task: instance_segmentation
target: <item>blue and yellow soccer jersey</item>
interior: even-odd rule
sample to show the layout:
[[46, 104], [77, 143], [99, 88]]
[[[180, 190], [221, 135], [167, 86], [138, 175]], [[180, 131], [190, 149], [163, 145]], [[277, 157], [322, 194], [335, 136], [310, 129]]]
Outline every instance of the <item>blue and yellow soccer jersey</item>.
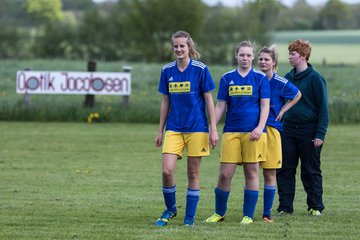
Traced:
[[288, 99], [294, 99], [298, 93], [299, 89], [289, 81], [286, 79], [282, 77], [275, 74], [274, 74], [270, 82], [271, 95], [270, 102], [270, 110], [268, 119], [266, 124], [275, 128], [281, 132], [282, 130], [282, 122], [278, 121], [275, 121], [276, 118], [280, 111], [282, 107]]
[[215, 89], [215, 84], [209, 71], [206, 65], [196, 60], [190, 59], [190, 62], [186, 69], [182, 72], [178, 69], [176, 61], [167, 64], [162, 68], [159, 86], [159, 92], [165, 95], [169, 95], [170, 105], [170, 110], [167, 121], [166, 130], [171, 130], [177, 132], [184, 132], [188, 133], [193, 132], [208, 132], [208, 125], [205, 102], [203, 94]]
[[220, 84], [217, 98], [218, 100], [227, 102], [227, 108], [224, 132], [250, 132], [257, 127], [260, 117], [260, 98], [270, 98], [270, 91], [269, 82], [265, 74], [252, 69], [250, 71], [244, 78], [238, 72], [236, 69], [223, 75], [220, 80]]

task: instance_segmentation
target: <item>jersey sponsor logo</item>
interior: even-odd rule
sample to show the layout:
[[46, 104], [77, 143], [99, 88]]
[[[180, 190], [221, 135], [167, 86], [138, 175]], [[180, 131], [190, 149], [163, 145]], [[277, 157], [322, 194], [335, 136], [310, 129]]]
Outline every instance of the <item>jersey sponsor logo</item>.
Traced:
[[190, 92], [190, 82], [188, 81], [184, 82], [173, 82], [169, 83], [169, 92], [172, 93], [177, 93]]
[[229, 84], [230, 85], [234, 85], [234, 83], [232, 79]]
[[168, 81], [174, 81], [173, 77], [171, 76]]
[[248, 96], [253, 94], [252, 85], [234, 85], [229, 87], [229, 96]]

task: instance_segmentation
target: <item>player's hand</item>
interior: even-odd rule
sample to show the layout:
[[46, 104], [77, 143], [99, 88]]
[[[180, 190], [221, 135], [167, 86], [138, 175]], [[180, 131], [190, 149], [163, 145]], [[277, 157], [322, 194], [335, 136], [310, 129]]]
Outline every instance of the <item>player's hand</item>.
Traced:
[[156, 147], [160, 147], [162, 144], [163, 135], [162, 132], [159, 132], [156, 137], [155, 140], [155, 145]]
[[278, 115], [275, 120], [276, 121], [281, 121], [281, 120], [283, 116], [284, 112], [280, 111]]
[[315, 148], [319, 147], [325, 142], [323, 140], [316, 138], [315, 139], [311, 141], [313, 142]]
[[261, 136], [263, 133], [263, 129], [259, 128], [261, 127], [257, 127], [251, 132], [250, 136], [250, 140], [253, 141], [255, 141], [259, 140]]
[[219, 138], [217, 131], [217, 129], [212, 129], [212, 130], [210, 129], [209, 133], [209, 137], [210, 145], [212, 148], [213, 149], [215, 148], [218, 142]]

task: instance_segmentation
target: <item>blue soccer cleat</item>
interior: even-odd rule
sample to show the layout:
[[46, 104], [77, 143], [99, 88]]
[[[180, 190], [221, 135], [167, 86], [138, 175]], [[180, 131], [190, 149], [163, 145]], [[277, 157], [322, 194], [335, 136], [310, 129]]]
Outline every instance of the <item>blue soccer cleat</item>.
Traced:
[[184, 221], [184, 225], [188, 227], [190, 227], [194, 226], [194, 218], [186, 217], [185, 217]]
[[165, 210], [162, 214], [162, 216], [155, 221], [154, 225], [157, 226], [166, 226], [168, 224], [169, 220], [176, 216], [177, 214], [176, 210], [175, 212], [174, 212], [167, 210]]

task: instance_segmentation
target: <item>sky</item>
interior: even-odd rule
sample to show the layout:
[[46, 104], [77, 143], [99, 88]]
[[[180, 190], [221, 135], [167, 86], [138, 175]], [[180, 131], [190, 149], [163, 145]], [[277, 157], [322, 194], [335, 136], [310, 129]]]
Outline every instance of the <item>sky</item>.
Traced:
[[[223, 3], [226, 6], [235, 6], [240, 5], [242, 1], [240, 0], [202, 0], [209, 5], [214, 5], [218, 3], [219, 1]], [[329, 0], [307, 0], [308, 4], [315, 6], [318, 5], [323, 5]], [[296, 1], [297, 0], [281, 0], [282, 3], [288, 6], [292, 6]], [[351, 3], [360, 3], [360, 0], [342, 0], [342, 2], [350, 4]]]

